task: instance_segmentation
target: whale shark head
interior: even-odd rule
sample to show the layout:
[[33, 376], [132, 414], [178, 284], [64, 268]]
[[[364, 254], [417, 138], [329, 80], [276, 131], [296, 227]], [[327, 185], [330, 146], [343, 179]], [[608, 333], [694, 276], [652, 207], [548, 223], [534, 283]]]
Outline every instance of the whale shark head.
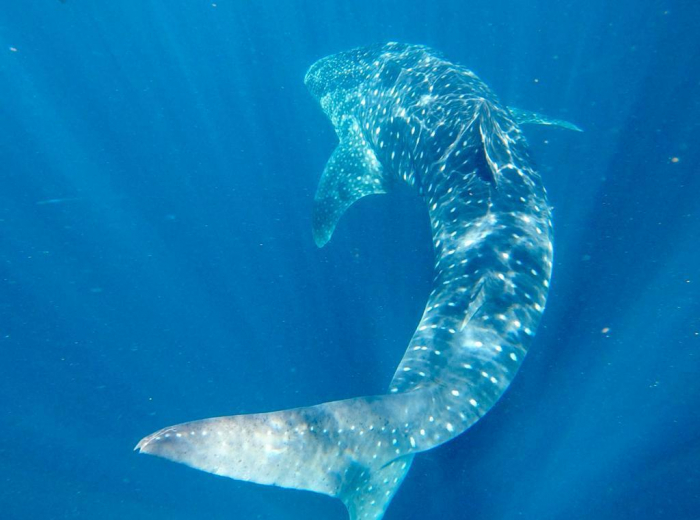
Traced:
[[329, 94], [341, 92], [348, 93], [358, 88], [362, 82], [367, 79], [367, 74], [373, 62], [377, 61], [383, 54], [390, 51], [390, 44], [367, 47], [341, 52], [321, 59], [314, 63], [307, 72], [304, 81], [311, 94], [318, 100]]
[[307, 72], [304, 79], [304, 83], [309, 91], [317, 100], [321, 100], [325, 95], [342, 90], [346, 91], [350, 91], [357, 88], [360, 84], [363, 78], [362, 73], [362, 68], [352, 58], [352, 52], [345, 52], [330, 56], [319, 60], [312, 65]]
[[440, 57], [435, 51], [423, 46], [392, 43], [368, 46], [338, 53], [321, 59], [314, 63], [306, 73], [304, 81], [309, 91], [320, 103], [325, 112], [330, 116], [341, 105], [354, 99], [354, 94], [359, 94], [361, 89], [370, 81], [376, 86], [389, 88], [395, 84], [401, 71], [411, 67], [427, 57]]

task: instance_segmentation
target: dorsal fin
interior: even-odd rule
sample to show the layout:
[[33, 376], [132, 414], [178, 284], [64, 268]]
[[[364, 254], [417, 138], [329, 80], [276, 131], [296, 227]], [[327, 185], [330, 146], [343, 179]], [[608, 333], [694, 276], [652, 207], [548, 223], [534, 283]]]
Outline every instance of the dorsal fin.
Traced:
[[483, 101], [478, 109], [478, 130], [481, 138], [483, 155], [485, 159], [487, 167], [487, 171], [479, 173], [481, 177], [490, 181], [494, 187], [498, 187], [501, 171], [505, 167], [507, 167], [513, 163], [513, 157], [509, 146], [509, 142], [505, 137], [505, 131], [494, 113], [495, 108], [487, 102]]
[[356, 125], [349, 125], [348, 131], [343, 133], [340, 142], [329, 159], [321, 178], [315, 195], [313, 217], [313, 231], [314, 239], [318, 247], [322, 247], [329, 241], [338, 222], [342, 215], [354, 202], [367, 195], [387, 193], [388, 183], [381, 164]]

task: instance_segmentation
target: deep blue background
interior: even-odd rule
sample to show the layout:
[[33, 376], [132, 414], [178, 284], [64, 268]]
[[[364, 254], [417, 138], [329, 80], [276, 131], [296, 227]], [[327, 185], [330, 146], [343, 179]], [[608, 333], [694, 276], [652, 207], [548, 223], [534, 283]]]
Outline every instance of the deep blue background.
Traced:
[[582, 135], [544, 127], [526, 130], [555, 207], [556, 263], [550, 301], [533, 350], [506, 396], [480, 423], [454, 442], [419, 457], [385, 519], [700, 519], [700, 149], [700, 47], [698, 2], [635, 0], [503, 1], [235, 1], [231, 0], [51, 1], [2, 0], [0, 28], [0, 518], [111, 519], [343, 519], [344, 506], [326, 497], [221, 479], [130, 451], [142, 436], [169, 424], [210, 416], [280, 409], [384, 391], [422, 312], [431, 281], [432, 257], [425, 211], [410, 190], [364, 200], [351, 209], [325, 250], [314, 248], [309, 217], [315, 185], [335, 143], [334, 131], [303, 86], [304, 71], [317, 58], [359, 45], [392, 40], [428, 44], [476, 71], [507, 103], [576, 122], [586, 130]]

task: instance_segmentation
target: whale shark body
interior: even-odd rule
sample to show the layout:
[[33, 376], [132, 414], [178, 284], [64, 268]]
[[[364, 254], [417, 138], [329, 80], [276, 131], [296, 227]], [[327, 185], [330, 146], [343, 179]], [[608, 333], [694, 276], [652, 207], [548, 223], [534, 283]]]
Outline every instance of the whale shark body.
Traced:
[[461, 434], [483, 416], [506, 390], [523, 361], [545, 306], [552, 265], [552, 226], [545, 190], [534, 168], [518, 122], [571, 125], [523, 111], [509, 111], [474, 73], [448, 61], [427, 47], [392, 43], [348, 51], [319, 60], [309, 69], [304, 81], [335, 127], [340, 142], [326, 165], [314, 200], [313, 235], [318, 246], [326, 245], [346, 208], [364, 196], [388, 192], [399, 181], [411, 185], [428, 206], [435, 256], [435, 278], [426, 308], [386, 394], [350, 399], [290, 410], [206, 419], [165, 428], [141, 440], [136, 449], [219, 475], [245, 481], [313, 491], [339, 498], [347, 507], [351, 520], [381, 519], [418, 453], [436, 447]]

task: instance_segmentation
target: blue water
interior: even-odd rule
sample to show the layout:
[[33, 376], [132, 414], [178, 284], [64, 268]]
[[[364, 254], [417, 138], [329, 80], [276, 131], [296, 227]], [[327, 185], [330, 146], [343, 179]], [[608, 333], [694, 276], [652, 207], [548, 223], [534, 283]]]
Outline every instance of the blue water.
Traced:
[[310, 216], [315, 185], [335, 143], [334, 131], [302, 84], [305, 70], [317, 58], [356, 46], [391, 40], [427, 44], [477, 72], [509, 104], [576, 122], [584, 134], [533, 126], [526, 130], [554, 207], [556, 260], [550, 300], [533, 349], [507, 394], [484, 419], [457, 440], [419, 457], [385, 519], [700, 519], [700, 151], [697, 142], [700, 131], [700, 4], [691, 0], [445, 1], [155, 1], [5, 1], [0, 17], [0, 519], [343, 519], [341, 503], [320, 495], [234, 482], [130, 451], [141, 437], [166, 425], [209, 416], [275, 410], [384, 391], [421, 314], [432, 280], [432, 254], [425, 210], [409, 190], [361, 201], [346, 214], [329, 246], [319, 251], [312, 242]]

